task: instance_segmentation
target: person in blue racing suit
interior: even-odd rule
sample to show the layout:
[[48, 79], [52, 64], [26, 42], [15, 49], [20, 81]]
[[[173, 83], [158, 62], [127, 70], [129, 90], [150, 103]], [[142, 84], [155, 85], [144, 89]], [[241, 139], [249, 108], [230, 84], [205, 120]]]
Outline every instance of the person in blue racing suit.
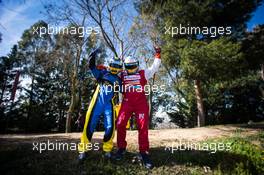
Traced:
[[99, 121], [100, 116], [103, 116], [104, 122], [104, 126], [105, 132], [103, 140], [103, 151], [105, 157], [110, 158], [111, 156], [111, 151], [113, 147], [113, 140], [115, 128], [115, 113], [114, 98], [116, 95], [115, 87], [119, 87], [118, 90], [121, 90], [120, 86], [122, 85], [121, 80], [118, 75], [122, 69], [122, 64], [121, 60], [115, 57], [110, 61], [108, 69], [104, 68], [100, 68], [95, 64], [98, 51], [97, 50], [90, 54], [89, 67], [93, 75], [96, 79], [98, 83], [88, 109], [86, 116], [84, 127], [81, 138], [81, 142], [78, 146], [79, 156], [79, 160], [85, 160], [89, 146], [87, 146], [91, 141], [93, 134]]

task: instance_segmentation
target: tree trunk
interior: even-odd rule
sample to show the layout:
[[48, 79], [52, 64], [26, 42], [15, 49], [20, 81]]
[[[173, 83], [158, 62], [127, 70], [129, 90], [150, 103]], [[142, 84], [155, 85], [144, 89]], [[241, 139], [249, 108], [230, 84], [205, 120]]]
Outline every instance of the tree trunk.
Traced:
[[67, 115], [66, 121], [65, 132], [67, 133], [71, 132], [71, 129], [72, 115], [74, 112], [75, 111], [78, 97], [78, 94], [77, 94], [79, 86], [78, 75], [78, 71], [81, 55], [81, 48], [83, 44], [79, 44], [81, 45], [78, 45], [77, 53], [75, 61], [74, 69], [73, 70], [73, 74], [71, 78], [71, 100]]
[[66, 121], [66, 126], [65, 133], [70, 133], [71, 131], [71, 124], [72, 116], [72, 112], [68, 111]]
[[[262, 64], [261, 65], [261, 77], [264, 82], [264, 63]], [[259, 88], [262, 95], [262, 98], [264, 98], [264, 88], [261, 84], [259, 87]]]
[[263, 81], [264, 79], [264, 63], [262, 64], [261, 65], [261, 75]]
[[65, 132], [67, 133], [71, 132], [71, 127], [72, 115], [74, 111], [76, 102], [76, 95], [77, 85], [76, 87], [77, 80], [77, 76], [76, 71], [71, 79], [71, 100], [67, 115], [66, 122]]
[[4, 95], [6, 87], [7, 79], [8, 78], [4, 78], [4, 82], [2, 87], [0, 101], [0, 105], [2, 105]]
[[197, 126], [200, 127], [205, 125], [205, 112], [203, 102], [202, 94], [201, 89], [200, 80], [194, 80], [195, 96], [196, 94], [197, 104], [197, 108], [198, 112], [197, 119]]
[[71, 127], [72, 115], [74, 111], [75, 105], [75, 91], [72, 91], [71, 100], [71, 101], [67, 114], [66, 120], [65, 133], [70, 133], [71, 131]]
[[33, 101], [34, 85], [35, 77], [33, 72], [32, 77], [31, 86], [30, 95], [28, 108], [27, 115], [25, 130], [27, 132], [31, 130], [30, 125], [31, 109], [32, 111], [31, 107], [32, 108]]
[[153, 96], [152, 85], [150, 85], [149, 101], [149, 128], [152, 129], [153, 127], [153, 121], [152, 123], [153, 115], [153, 111], [152, 98]]
[[124, 58], [124, 49], [123, 42], [121, 40], [119, 44], [121, 45], [119, 45], [120, 47], [120, 57], [123, 62]]

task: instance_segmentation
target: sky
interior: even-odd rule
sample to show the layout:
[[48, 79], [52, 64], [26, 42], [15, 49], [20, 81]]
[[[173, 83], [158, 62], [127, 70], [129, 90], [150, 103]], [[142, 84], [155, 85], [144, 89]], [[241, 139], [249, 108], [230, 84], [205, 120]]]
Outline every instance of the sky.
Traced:
[[256, 25], [260, 24], [264, 24], [264, 1], [263, 4], [260, 6], [258, 8], [253, 14], [252, 18], [251, 19], [247, 24], [248, 26], [248, 30], [252, 30]]
[[[0, 56], [4, 56], [9, 53], [12, 46], [18, 42], [21, 37], [24, 30], [27, 29], [36, 22], [40, 20], [45, 20], [45, 16], [40, 12], [44, 10], [42, 0], [4, 0], [0, 1], [0, 31], [3, 35], [2, 37], [2, 41], [0, 44]], [[253, 13], [252, 19], [248, 23], [248, 29], [251, 30], [258, 24], [264, 24], [264, 3]]]
[[11, 47], [18, 42], [21, 37], [24, 30], [28, 28], [37, 21], [44, 18], [43, 17], [40, 13], [40, 10], [44, 9], [43, 8], [41, 2], [42, 1], [26, 0], [20, 0], [16, 1], [12, 0], [3, 0], [0, 4], [0, 31], [2, 34], [2, 41], [0, 44], [0, 56], [6, 55], [6, 54], [10, 52]]

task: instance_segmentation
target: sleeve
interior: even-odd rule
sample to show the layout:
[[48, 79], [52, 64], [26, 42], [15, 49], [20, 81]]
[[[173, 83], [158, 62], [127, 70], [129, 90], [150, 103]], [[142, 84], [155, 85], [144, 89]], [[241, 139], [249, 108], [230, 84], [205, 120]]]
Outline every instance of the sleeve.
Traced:
[[92, 55], [90, 58], [89, 63], [89, 67], [92, 72], [93, 75], [98, 81], [99, 77], [103, 76], [102, 75], [102, 70], [100, 70], [96, 67], [95, 62], [95, 55]]
[[156, 57], [154, 60], [154, 61], [151, 67], [147, 68], [146, 70], [145, 68], [145, 76], [146, 80], [148, 80], [153, 77], [153, 76], [158, 70], [161, 63], [161, 59], [160, 59]]

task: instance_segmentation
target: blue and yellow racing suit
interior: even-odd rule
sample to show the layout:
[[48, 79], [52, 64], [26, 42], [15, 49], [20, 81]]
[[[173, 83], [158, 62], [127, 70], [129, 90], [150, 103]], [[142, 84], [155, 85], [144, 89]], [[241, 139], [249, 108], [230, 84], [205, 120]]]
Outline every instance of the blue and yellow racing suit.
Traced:
[[98, 83], [86, 114], [85, 124], [81, 138], [81, 142], [78, 147], [80, 153], [88, 151], [86, 145], [90, 143], [94, 132], [101, 116], [103, 116], [104, 122], [104, 126], [105, 132], [103, 140], [103, 151], [108, 152], [112, 151], [113, 145], [113, 140], [115, 129], [115, 110], [114, 101], [115, 93], [114, 88], [119, 87], [118, 90], [120, 89], [121, 84], [121, 80], [117, 74], [113, 74], [109, 71], [105, 69], [101, 70], [95, 66], [95, 55], [90, 60], [90, 64], [89, 66], [91, 70], [93, 75], [96, 79]]

